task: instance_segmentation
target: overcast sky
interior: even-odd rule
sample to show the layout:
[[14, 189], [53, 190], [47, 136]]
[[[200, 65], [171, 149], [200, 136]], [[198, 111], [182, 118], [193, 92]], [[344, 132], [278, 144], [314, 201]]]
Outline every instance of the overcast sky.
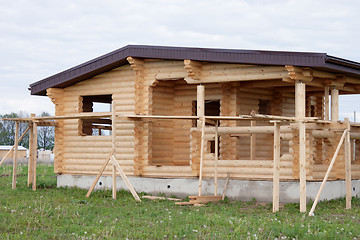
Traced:
[[[48, 97], [30, 96], [28, 89], [29, 84], [129, 44], [139, 44], [196, 47], [205, 47], [245, 49], [325, 52], [332, 55], [360, 62], [360, 0], [354, 0], [230, 0], [209, 0], [205, 1], [187, 0], [140, 0], [136, 1], [96, 0], [0, 0], [0, 114], [21, 111], [40, 113], [44, 110], [54, 115], [54, 107]], [[341, 116], [353, 116], [353, 111], [360, 112], [360, 97], [341, 98]]]

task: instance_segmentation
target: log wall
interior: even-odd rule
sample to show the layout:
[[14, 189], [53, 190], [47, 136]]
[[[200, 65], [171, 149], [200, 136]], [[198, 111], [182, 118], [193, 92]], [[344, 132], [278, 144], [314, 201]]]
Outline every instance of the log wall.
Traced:
[[[125, 65], [63, 89], [48, 88], [47, 94], [55, 104], [57, 116], [77, 114], [81, 108], [81, 96], [94, 95], [111, 95], [116, 105], [116, 112], [122, 114], [165, 115], [187, 116], [196, 115], [194, 105], [196, 101], [196, 84], [189, 84], [185, 81], [190, 67], [184, 68], [184, 61], [154, 60], [128, 58], [129, 65]], [[165, 120], [133, 121], [125, 122], [118, 120], [116, 124], [116, 157], [127, 175], [151, 177], [193, 177], [199, 175], [199, 168], [201, 133], [192, 120]], [[224, 82], [224, 74], [232, 80], [240, 68], [253, 69], [257, 68], [235, 64], [226, 64], [204, 63], [196, 65], [197, 75], [204, 81], [205, 91], [205, 100], [220, 101], [220, 116], [231, 116], [248, 114], [252, 112], [293, 117], [295, 113], [295, 98], [293, 92], [281, 91], [277, 88], [267, 88], [259, 86], [247, 87], [238, 81]], [[111, 136], [81, 136], [81, 120], [57, 120], [55, 134], [55, 172], [63, 174], [93, 174], [97, 173], [111, 149]], [[220, 138], [219, 177], [225, 177], [229, 171], [233, 178], [254, 179], [271, 179], [273, 175], [273, 134], [255, 134], [253, 138], [254, 154], [250, 154], [251, 134], [222, 134]], [[313, 139], [311, 129], [306, 131], [307, 167], [307, 178], [316, 180], [321, 179], [327, 169], [327, 161], [337, 146], [338, 136], [332, 139]], [[280, 179], [299, 179], [298, 144], [298, 129], [294, 125], [292, 133], [282, 134], [281, 145]], [[214, 134], [206, 134], [203, 177], [214, 177], [214, 153], [211, 153], [211, 143], [214, 139]], [[323, 117], [323, 97], [316, 95], [309, 95], [306, 100], [306, 116]], [[330, 179], [343, 178], [343, 151], [342, 149]], [[251, 121], [220, 121], [220, 127], [251, 126]], [[360, 160], [354, 160], [353, 176], [360, 178]], [[257, 122], [256, 126], [271, 126], [271, 123]], [[214, 78], [221, 78], [222, 82], [214, 83]], [[112, 173], [109, 166], [104, 174]], [[356, 151], [358, 157], [360, 151], [357, 143]], [[197, 82], [193, 79], [191, 83]]]

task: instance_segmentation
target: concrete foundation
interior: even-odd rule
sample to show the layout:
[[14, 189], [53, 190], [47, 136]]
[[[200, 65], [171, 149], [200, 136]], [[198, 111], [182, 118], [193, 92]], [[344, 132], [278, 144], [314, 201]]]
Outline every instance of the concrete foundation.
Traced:
[[[128, 177], [137, 192], [144, 192], [155, 195], [161, 193], [169, 196], [173, 195], [182, 198], [193, 195], [198, 195], [198, 179], [195, 178], [191, 179], [165, 179], [137, 177]], [[272, 181], [259, 181], [239, 180], [235, 179], [229, 181], [229, 183], [226, 195], [230, 200], [251, 201], [253, 198], [260, 202], [272, 202]], [[89, 189], [96, 176], [72, 175], [57, 175], [57, 187], [76, 187], [85, 189]], [[287, 203], [299, 202], [299, 182], [280, 182], [280, 202]], [[325, 186], [321, 195], [320, 200], [327, 200], [339, 198], [345, 196], [345, 181], [328, 181]], [[322, 182], [307, 182], [307, 200], [314, 200]], [[112, 177], [108, 176], [101, 176], [94, 190], [112, 189]], [[203, 184], [203, 195], [214, 195], [214, 186], [213, 179], [204, 179]], [[352, 196], [360, 197], [360, 180], [352, 180]], [[218, 180], [218, 195], [222, 195], [223, 188], [225, 184], [225, 180]], [[119, 176], [117, 179], [117, 188], [128, 190], [125, 184]]]

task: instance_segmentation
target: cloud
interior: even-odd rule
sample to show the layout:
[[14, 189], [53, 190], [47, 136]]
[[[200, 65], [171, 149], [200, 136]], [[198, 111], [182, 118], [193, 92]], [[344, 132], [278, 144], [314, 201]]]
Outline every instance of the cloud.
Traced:
[[[0, 80], [2, 93], [0, 97], [0, 113], [23, 110], [30, 111], [53, 108], [47, 97], [30, 97], [27, 89], [29, 84], [126, 45], [131, 44], [141, 44], [249, 49], [287, 50], [325, 52], [340, 57], [360, 61], [360, 54], [358, 40], [360, 36], [360, 3], [356, 0], [320, 0], [316, 1], [308, 0], [259, 0], [255, 1], [245, 0], [201, 0], [197, 1], [183, 0], [124, 1], [108, 0], [77, 0], [67, 1], [45, 0], [32, 1], [28, 0], [1, 0], [0, 5]], [[349, 106], [355, 105], [349, 102]]]

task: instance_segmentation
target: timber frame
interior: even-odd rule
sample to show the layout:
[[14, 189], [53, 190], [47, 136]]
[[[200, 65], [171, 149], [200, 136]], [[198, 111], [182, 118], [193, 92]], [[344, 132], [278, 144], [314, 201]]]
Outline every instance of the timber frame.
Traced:
[[[273, 180], [273, 211], [279, 211], [279, 181], [300, 181], [300, 212], [306, 212], [306, 181], [315, 181], [345, 179], [347, 208], [351, 208], [351, 179], [360, 179], [360, 124], [339, 120], [339, 108], [338, 99], [340, 94], [360, 94], [360, 64], [321, 53], [306, 53], [185, 48], [138, 46], [127, 46], [120, 49], [30, 85], [32, 95], [49, 95], [55, 106], [55, 117], [32, 117], [26, 120], [30, 122], [55, 121], [55, 171], [59, 174], [82, 175], [96, 175], [104, 162], [104, 156], [112, 153], [113, 166], [104, 167], [104, 174], [114, 176], [116, 161], [127, 176], [163, 178], [199, 178], [199, 195], [202, 195], [202, 179], [214, 178], [214, 195], [218, 195], [217, 178], [226, 178], [229, 174], [231, 179]], [[102, 98], [112, 99], [112, 112], [93, 112], [81, 99], [92, 97]], [[90, 124], [111, 122], [112, 135], [94, 136], [89, 132], [83, 135], [84, 121]]]

